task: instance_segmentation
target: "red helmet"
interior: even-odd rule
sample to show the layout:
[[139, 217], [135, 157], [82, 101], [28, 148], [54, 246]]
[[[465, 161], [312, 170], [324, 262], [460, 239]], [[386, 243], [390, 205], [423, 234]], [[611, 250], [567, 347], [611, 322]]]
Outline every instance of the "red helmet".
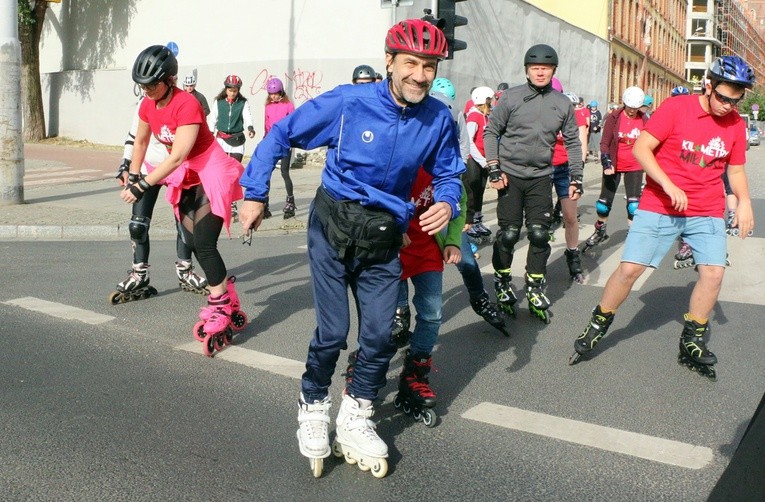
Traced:
[[241, 78], [236, 75], [230, 75], [228, 76], [227, 76], [224, 82], [224, 86], [226, 87], [230, 87], [241, 88], [242, 84], [242, 82]]
[[400, 22], [389, 29], [386, 38], [385, 48], [386, 52], [394, 54], [400, 52], [404, 52], [426, 57], [435, 57], [441, 60], [447, 57], [448, 51], [446, 39], [444, 33], [434, 25], [420, 19], [408, 19]]

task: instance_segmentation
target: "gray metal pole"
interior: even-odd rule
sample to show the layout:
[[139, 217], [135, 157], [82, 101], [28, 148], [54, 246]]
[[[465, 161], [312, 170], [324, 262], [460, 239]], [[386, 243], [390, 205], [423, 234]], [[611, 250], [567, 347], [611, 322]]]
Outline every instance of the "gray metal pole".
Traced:
[[18, 6], [15, 0], [3, 0], [0, 4], [0, 205], [20, 204], [24, 202], [23, 182], [24, 164], [21, 103], [21, 51], [18, 36]]

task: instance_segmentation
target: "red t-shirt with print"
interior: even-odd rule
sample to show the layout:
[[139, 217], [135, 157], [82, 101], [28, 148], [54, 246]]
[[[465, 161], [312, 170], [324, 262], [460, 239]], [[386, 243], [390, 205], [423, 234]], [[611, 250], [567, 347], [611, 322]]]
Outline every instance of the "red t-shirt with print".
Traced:
[[411, 241], [409, 246], [401, 248], [399, 255], [402, 266], [402, 280], [427, 272], [443, 272], [444, 266], [442, 251], [435, 238], [422, 231], [418, 217], [434, 203], [434, 191], [432, 183], [432, 176], [421, 167], [418, 172], [417, 176], [411, 191], [411, 199], [415, 206], [414, 215], [410, 221], [407, 234]]
[[472, 139], [480, 153], [485, 157], [484, 142], [483, 133], [488, 121], [488, 117], [475, 108], [472, 108], [466, 118], [466, 123], [474, 122], [477, 126], [476, 134]]
[[619, 119], [619, 129], [617, 132], [618, 137], [617, 156], [617, 161], [618, 165], [615, 165], [616, 171], [621, 172], [640, 171], [642, 168], [633, 155], [632, 150], [641, 130], [644, 128], [644, 123], [642, 118], [638, 116], [631, 120], [625, 113], [622, 113]]
[[738, 113], [734, 110], [724, 116], [716, 117], [704, 111], [699, 101], [706, 96], [690, 95], [674, 97], [663, 101], [661, 106], [652, 114], [644, 130], [661, 142], [654, 154], [659, 165], [675, 185], [684, 191], [688, 198], [688, 206], [685, 212], [675, 211], [670, 199], [656, 182], [649, 176], [639, 204], [640, 209], [673, 216], [701, 216], [724, 217], [725, 199], [721, 176], [727, 164], [742, 165], [746, 162], [745, 125]]
[[139, 116], [141, 120], [149, 124], [152, 132], [157, 140], [171, 150], [177, 128], [184, 125], [199, 124], [200, 128], [196, 141], [187, 158], [191, 159], [206, 151], [214, 140], [205, 119], [203, 110], [199, 102], [193, 95], [176, 87], [172, 89], [173, 95], [168, 104], [162, 109], [156, 109], [156, 101], [149, 99], [142, 99], [139, 109]]

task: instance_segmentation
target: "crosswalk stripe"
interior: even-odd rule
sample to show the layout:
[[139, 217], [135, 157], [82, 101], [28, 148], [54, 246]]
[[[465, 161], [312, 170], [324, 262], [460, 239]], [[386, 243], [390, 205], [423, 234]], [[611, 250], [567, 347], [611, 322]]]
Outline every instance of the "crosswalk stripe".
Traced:
[[708, 465], [714, 458], [714, 451], [709, 448], [588, 423], [491, 403], [483, 402], [462, 414], [463, 418], [573, 443], [690, 469], [700, 469]]
[[29, 310], [38, 312], [62, 319], [74, 320], [89, 324], [95, 325], [105, 323], [115, 319], [113, 316], [109, 316], [59, 303], [51, 302], [32, 297], [25, 297], [3, 302], [4, 304], [16, 306]]
[[64, 169], [56, 169], [54, 170], [43, 170], [27, 171], [24, 175], [24, 180], [29, 179], [49, 177], [55, 177], [65, 173], [67, 177], [78, 177], [81, 175], [91, 175], [94, 173], [98, 173], [99, 178], [102, 171], [95, 169], [82, 169], [78, 170]]
[[[305, 370], [305, 364], [301, 362], [257, 351], [246, 349], [232, 345], [227, 347], [223, 350], [214, 354], [215, 359], [220, 359], [240, 364], [249, 367], [264, 370], [275, 374], [289, 377], [295, 379], [301, 379], [302, 375]], [[196, 341], [176, 346], [175, 349], [201, 354], [203, 353], [202, 344]]]

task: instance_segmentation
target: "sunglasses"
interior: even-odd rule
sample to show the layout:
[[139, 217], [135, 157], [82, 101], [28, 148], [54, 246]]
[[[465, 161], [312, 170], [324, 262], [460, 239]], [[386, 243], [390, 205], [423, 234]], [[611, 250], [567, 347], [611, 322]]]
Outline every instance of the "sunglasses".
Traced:
[[712, 93], [713, 92], [720, 103], [735, 106], [743, 99], [743, 95], [738, 98], [732, 98], [719, 93], [716, 89], [712, 89]]
[[139, 84], [139, 86], [142, 90], [149, 91], [153, 91], [159, 86], [161, 82], [156, 82], [158, 83], [150, 84]]

